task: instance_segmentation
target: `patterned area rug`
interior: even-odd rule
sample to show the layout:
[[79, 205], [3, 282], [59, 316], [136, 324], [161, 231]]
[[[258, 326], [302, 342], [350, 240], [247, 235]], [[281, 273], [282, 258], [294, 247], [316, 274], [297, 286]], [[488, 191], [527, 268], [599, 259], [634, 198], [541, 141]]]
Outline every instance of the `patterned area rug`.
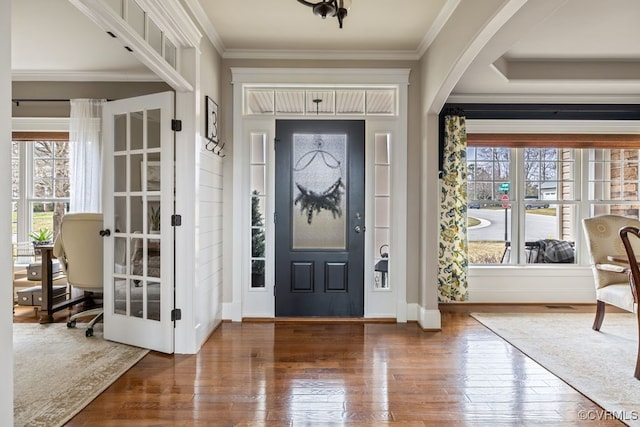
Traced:
[[148, 353], [148, 350], [108, 341], [102, 340], [102, 324], [96, 324], [93, 337], [86, 338], [84, 326], [79, 323], [75, 329], [68, 329], [64, 323], [53, 324], [14, 324], [14, 426], [62, 426], [124, 373]]
[[584, 413], [585, 420], [610, 420], [612, 416], [631, 426], [640, 426], [640, 381], [633, 377], [638, 347], [638, 337], [637, 324], [633, 314], [617, 313], [606, 313], [600, 332], [591, 330], [594, 315], [586, 313], [538, 313], [504, 314], [472, 313], [473, 317], [534, 360], [600, 406], [607, 410], [610, 414]]

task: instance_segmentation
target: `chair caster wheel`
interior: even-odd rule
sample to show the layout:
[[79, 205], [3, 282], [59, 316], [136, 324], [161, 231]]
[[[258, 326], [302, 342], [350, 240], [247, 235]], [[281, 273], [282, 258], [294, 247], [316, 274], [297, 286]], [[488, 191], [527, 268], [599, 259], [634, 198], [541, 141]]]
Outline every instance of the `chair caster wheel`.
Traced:
[[72, 320], [67, 322], [67, 327], [70, 328], [74, 328], [76, 325], [76, 321], [74, 320]]
[[93, 330], [92, 328], [88, 328], [85, 332], [86, 337], [92, 337], [93, 335]]

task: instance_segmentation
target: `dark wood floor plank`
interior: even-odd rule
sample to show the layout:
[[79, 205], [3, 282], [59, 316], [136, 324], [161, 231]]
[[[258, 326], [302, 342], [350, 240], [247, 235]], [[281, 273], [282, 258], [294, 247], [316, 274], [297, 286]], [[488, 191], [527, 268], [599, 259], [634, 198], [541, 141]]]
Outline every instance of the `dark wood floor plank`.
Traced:
[[[424, 427], [433, 425], [466, 426], [527, 425], [564, 426], [568, 425], [619, 426], [624, 424], [616, 420], [584, 421], [579, 411], [603, 411], [599, 407], [460, 310], [444, 310], [442, 318], [442, 332], [424, 332], [416, 324], [295, 322], [259, 323], [224, 323], [209, 339], [197, 355], [167, 355], [151, 352], [68, 423], [72, 427], [97, 426], [329, 426], [338, 425], [361, 426], [391, 425]], [[32, 313], [17, 313], [22, 322], [34, 317]]]

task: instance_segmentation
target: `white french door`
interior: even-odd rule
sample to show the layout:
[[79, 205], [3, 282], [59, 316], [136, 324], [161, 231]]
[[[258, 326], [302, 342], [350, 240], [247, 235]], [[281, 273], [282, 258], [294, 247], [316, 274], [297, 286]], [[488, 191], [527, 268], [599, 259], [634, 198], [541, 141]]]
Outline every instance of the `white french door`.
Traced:
[[173, 92], [155, 94], [108, 102], [103, 112], [104, 168], [103, 192], [104, 226], [111, 234], [104, 239], [104, 338], [166, 353], [174, 353], [174, 331], [172, 317], [174, 305], [174, 228], [171, 221], [174, 210], [174, 136], [170, 125], [174, 115]]

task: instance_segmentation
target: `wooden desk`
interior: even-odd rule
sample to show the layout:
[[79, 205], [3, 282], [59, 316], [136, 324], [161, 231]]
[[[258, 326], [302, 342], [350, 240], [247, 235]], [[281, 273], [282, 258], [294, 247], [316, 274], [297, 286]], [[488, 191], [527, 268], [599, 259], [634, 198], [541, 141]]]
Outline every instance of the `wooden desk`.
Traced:
[[54, 285], [52, 264], [53, 254], [53, 246], [39, 246], [41, 253], [42, 271], [41, 269], [42, 291], [42, 302], [40, 310], [40, 315], [39, 322], [41, 324], [54, 322], [53, 313], [83, 302], [93, 302], [92, 294], [88, 293], [78, 297], [65, 300], [54, 304], [53, 297], [53, 285]]
[[53, 246], [41, 246], [38, 248], [41, 252], [41, 260], [42, 300], [39, 323], [49, 323], [53, 322], [53, 283], [52, 270]]

